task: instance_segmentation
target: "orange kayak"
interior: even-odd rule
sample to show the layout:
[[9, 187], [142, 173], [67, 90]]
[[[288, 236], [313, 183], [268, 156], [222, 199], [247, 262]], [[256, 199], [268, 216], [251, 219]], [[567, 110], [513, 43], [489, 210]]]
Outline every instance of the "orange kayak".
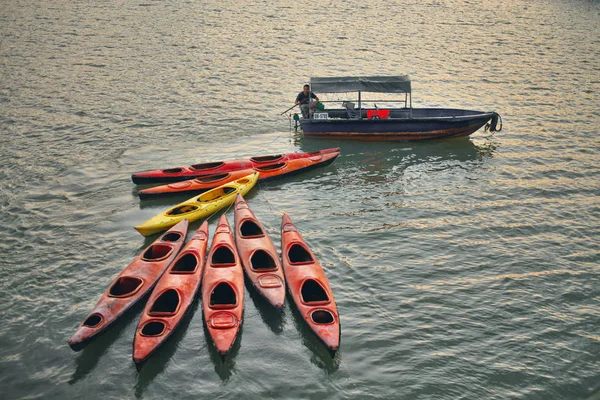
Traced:
[[302, 317], [317, 336], [330, 350], [335, 351], [339, 348], [340, 338], [340, 324], [338, 312], [330, 285], [321, 266], [292, 222], [288, 215], [284, 214], [282, 220], [281, 232], [282, 248], [282, 262], [288, 289]]
[[141, 364], [153, 354], [159, 346], [163, 344], [177, 327], [195, 299], [202, 278], [208, 240], [208, 223], [206, 220], [195, 233], [157, 283], [148, 301], [137, 327], [133, 345], [133, 359], [136, 364]]
[[243, 268], [253, 285], [261, 295], [275, 307], [280, 309], [284, 306], [285, 294], [285, 281], [278, 253], [273, 243], [260, 223], [248, 206], [242, 196], [238, 194], [235, 204], [235, 242]]
[[196, 164], [188, 166], [156, 170], [145, 171], [132, 174], [132, 181], [136, 184], [142, 184], [162, 182], [174, 182], [192, 179], [201, 176], [225, 173], [242, 169], [249, 169], [257, 167], [274, 165], [285, 161], [316, 156], [333, 152], [339, 152], [339, 148], [333, 148], [312, 152], [297, 152], [282, 154], [253, 157], [246, 159], [213, 162]]
[[199, 193], [211, 189], [255, 172], [259, 172], [259, 181], [265, 181], [280, 178], [308, 171], [319, 167], [323, 167], [333, 163], [340, 153], [339, 149], [332, 149], [336, 151], [331, 151], [323, 153], [319, 152], [310, 156], [296, 159], [285, 160], [265, 165], [256, 164], [249, 168], [217, 174], [201, 176], [194, 179], [158, 186], [141, 190], [137, 193], [141, 199], [146, 199], [161, 196], [195, 193]]
[[160, 277], [175, 258], [183, 245], [189, 224], [187, 220], [183, 220], [163, 234], [128, 265], [117, 277], [101, 297], [97, 304], [68, 341], [69, 346], [76, 351], [80, 350], [90, 341], [105, 330], [148, 293], [154, 286]]
[[292, 160], [283, 161], [267, 165], [257, 165], [251, 168], [211, 175], [206, 175], [200, 176], [194, 179], [162, 185], [140, 190], [138, 193], [141, 199], [148, 199], [160, 196], [164, 196], [193, 193], [200, 193], [205, 191], [235, 180], [254, 172], [258, 172], [258, 181], [267, 181], [309, 171], [315, 168], [324, 167], [334, 162], [340, 154], [339, 150], [330, 152]]
[[204, 319], [211, 338], [219, 354], [224, 357], [228, 353], [236, 339], [242, 320], [244, 296], [244, 279], [243, 272], [235, 246], [230, 226], [225, 215], [222, 215], [216, 229], [207, 259], [203, 278], [202, 291], [202, 300]]

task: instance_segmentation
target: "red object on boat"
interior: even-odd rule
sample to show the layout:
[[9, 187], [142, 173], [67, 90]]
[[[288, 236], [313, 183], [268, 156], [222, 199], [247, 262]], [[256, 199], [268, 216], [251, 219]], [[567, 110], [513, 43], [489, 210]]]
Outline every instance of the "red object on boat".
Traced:
[[236, 339], [242, 320], [244, 296], [244, 279], [242, 267], [235, 246], [230, 226], [225, 215], [222, 215], [216, 229], [206, 263], [202, 286], [202, 302], [204, 317], [209, 334], [219, 354], [223, 357], [228, 353]]
[[323, 167], [332, 163], [340, 154], [339, 149], [324, 153], [319, 153], [306, 157], [295, 159], [280, 161], [263, 165], [256, 165], [252, 168], [226, 172], [219, 174], [201, 176], [193, 179], [173, 183], [140, 190], [138, 194], [141, 199], [145, 199], [160, 196], [173, 195], [202, 192], [211, 189], [255, 172], [259, 172], [259, 180], [264, 181], [283, 177], [312, 170], [314, 168]]
[[192, 304], [199, 289], [202, 277], [208, 241], [208, 223], [206, 220], [195, 233], [157, 283], [148, 301], [138, 324], [133, 345], [133, 359], [136, 364], [141, 364], [153, 354], [168, 338], [177, 327]]
[[368, 109], [370, 110], [366, 110], [367, 118], [370, 119], [374, 119], [372, 118], [379, 119], [388, 119], [390, 115], [390, 110], [388, 109], [373, 109], [375, 110]]
[[104, 331], [151, 290], [158, 280], [180, 251], [187, 233], [188, 221], [183, 220], [163, 234], [130, 263], [116, 278], [102, 296], [92, 311], [78, 328], [74, 334], [68, 341], [69, 346], [76, 351], [80, 350], [91, 340]]
[[287, 214], [282, 217], [281, 233], [282, 247], [282, 262], [288, 289], [302, 317], [317, 336], [330, 350], [335, 351], [339, 348], [340, 338], [340, 324], [338, 312], [330, 285], [322, 268]]
[[235, 241], [240, 259], [245, 272], [256, 289], [265, 299], [275, 307], [281, 309], [285, 300], [285, 281], [278, 253], [273, 243], [260, 223], [242, 196], [238, 194], [235, 203]]
[[286, 161], [291, 160], [316, 156], [334, 152], [339, 152], [339, 148], [333, 148], [312, 152], [300, 152], [272, 155], [254, 157], [246, 159], [213, 162], [196, 164], [189, 166], [147, 171], [140, 172], [132, 174], [132, 183], [141, 184], [163, 182], [174, 182], [192, 179], [201, 176], [217, 174], [243, 169], [247, 169], [272, 165]]

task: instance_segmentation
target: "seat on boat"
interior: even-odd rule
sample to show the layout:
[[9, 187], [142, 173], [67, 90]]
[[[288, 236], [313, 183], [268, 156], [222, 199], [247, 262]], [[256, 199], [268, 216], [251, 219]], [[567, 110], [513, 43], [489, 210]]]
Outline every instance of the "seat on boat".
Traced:
[[359, 118], [359, 114], [358, 110], [355, 109], [355, 104], [352, 102], [343, 102], [343, 104], [342, 104], [346, 109], [347, 115], [349, 119], [357, 119]]

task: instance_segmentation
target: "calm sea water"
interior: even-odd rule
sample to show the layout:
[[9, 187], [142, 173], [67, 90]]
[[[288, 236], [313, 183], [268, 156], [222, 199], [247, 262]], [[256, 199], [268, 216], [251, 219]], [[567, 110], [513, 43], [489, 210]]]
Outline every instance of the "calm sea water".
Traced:
[[[444, 399], [600, 399], [600, 107], [600, 2], [591, 0], [503, 1], [480, 0], [268, 2], [155, 0], [121, 2], [2, 0], [0, 7], [1, 254], [0, 392], [5, 399], [121, 398]], [[140, 170], [340, 145], [343, 153], [332, 166], [257, 187], [248, 195], [249, 203], [279, 248], [281, 214], [288, 212], [326, 270], [338, 305], [342, 324], [341, 348], [333, 360], [288, 304], [280, 317], [252, 292], [246, 292], [243, 329], [231, 355], [222, 363], [206, 336], [198, 304], [179, 332], [138, 373], [131, 359], [133, 337], [141, 306], [80, 353], [71, 352], [66, 342], [112, 280], [152, 240], [141, 237], [132, 227], [173, 204], [175, 199], [140, 202], [129, 174]], [[289, 107], [309, 76], [404, 74], [412, 76], [414, 105], [493, 110], [503, 115], [504, 130], [491, 137], [482, 130], [466, 139], [412, 143], [358, 143], [308, 139], [290, 129], [290, 121], [279, 113]], [[216, 218], [210, 218], [210, 233], [214, 233]]]

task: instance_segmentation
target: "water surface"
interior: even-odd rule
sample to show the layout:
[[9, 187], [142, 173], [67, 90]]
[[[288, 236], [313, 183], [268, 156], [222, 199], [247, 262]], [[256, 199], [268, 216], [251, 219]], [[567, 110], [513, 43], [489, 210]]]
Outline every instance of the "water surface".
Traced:
[[[318, 3], [205, 1], [119, 2], [4, 0], [0, 6], [0, 159], [2, 235], [0, 385], [5, 398], [218, 398], [595, 399], [600, 391], [600, 176], [599, 172], [600, 4], [596, 1], [429, 1], [389, 2], [327, 1]], [[342, 327], [341, 349], [333, 359], [287, 303], [280, 317], [252, 291], [246, 291], [243, 328], [230, 356], [223, 363], [208, 340], [198, 303], [179, 331], [138, 373], [131, 359], [132, 342], [141, 306], [78, 354], [65, 344], [111, 281], [152, 240], [141, 237], [132, 227], [175, 203], [173, 199], [140, 202], [129, 174], [141, 170], [291, 151], [340, 146], [343, 154], [331, 166], [255, 188], [246, 199], [279, 248], [281, 215], [288, 212], [326, 270], [339, 310]], [[501, 113], [505, 129], [493, 136], [481, 131], [465, 139], [411, 143], [359, 143], [309, 139], [291, 130], [285, 111], [310, 76], [406, 74], [413, 79], [413, 105], [491, 110]], [[209, 220], [211, 237], [219, 214]]]

